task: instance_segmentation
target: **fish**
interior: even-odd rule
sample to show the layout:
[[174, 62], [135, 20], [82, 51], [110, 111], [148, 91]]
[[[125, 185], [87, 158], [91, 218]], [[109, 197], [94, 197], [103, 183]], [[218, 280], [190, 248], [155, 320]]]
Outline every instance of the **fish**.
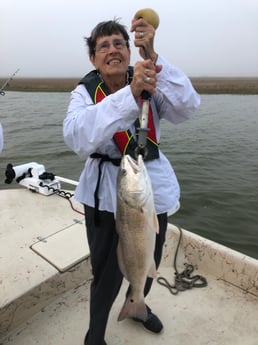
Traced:
[[143, 160], [143, 156], [140, 153], [135, 161], [130, 155], [124, 155], [121, 160], [120, 166], [117, 179], [117, 197], [116, 220], [116, 230], [119, 236], [117, 251], [118, 263], [123, 276], [127, 279], [131, 287], [130, 292], [123, 305], [117, 320], [121, 321], [127, 318], [135, 318], [146, 321], [148, 316], [148, 312], [145, 304], [144, 295], [144, 287], [148, 276], [154, 278], [157, 276], [154, 254], [156, 235], [159, 230], [158, 220], [155, 210], [152, 186], [150, 178]]

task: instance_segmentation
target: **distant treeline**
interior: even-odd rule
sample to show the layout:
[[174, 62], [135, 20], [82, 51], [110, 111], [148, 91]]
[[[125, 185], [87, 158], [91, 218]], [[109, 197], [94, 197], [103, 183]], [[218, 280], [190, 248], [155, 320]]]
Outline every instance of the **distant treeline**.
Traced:
[[[228, 78], [210, 77], [212, 78], [206, 77], [205, 78], [199, 77], [190, 78], [195, 88], [199, 93], [204, 94], [258, 94], [258, 78]], [[15, 77], [4, 90], [9, 91], [26, 91], [61, 92], [69, 92], [74, 89], [78, 82], [80, 78], [21, 78]], [[0, 88], [2, 84], [3, 85], [6, 79], [0, 77]]]

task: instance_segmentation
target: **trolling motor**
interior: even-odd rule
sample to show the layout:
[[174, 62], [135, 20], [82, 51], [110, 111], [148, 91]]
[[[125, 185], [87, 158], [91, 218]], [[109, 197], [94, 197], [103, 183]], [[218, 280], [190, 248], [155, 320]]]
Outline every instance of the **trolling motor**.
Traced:
[[55, 193], [61, 187], [60, 182], [53, 173], [46, 173], [44, 165], [39, 164], [35, 162], [30, 163], [23, 164], [14, 167], [13, 165], [9, 163], [6, 168], [5, 173], [6, 178], [4, 183], [11, 184], [14, 179], [16, 179], [16, 182], [34, 192], [42, 194], [47, 196]]

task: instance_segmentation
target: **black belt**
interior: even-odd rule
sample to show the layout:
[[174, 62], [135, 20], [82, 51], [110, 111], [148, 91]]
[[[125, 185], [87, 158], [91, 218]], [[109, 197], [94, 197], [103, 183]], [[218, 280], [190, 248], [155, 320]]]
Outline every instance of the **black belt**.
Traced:
[[99, 201], [98, 194], [99, 190], [100, 182], [102, 171], [102, 164], [105, 162], [110, 162], [114, 165], [116, 166], [120, 166], [121, 160], [121, 158], [112, 158], [107, 155], [105, 155], [98, 153], [94, 153], [89, 156], [92, 158], [96, 158], [100, 159], [98, 167], [98, 178], [94, 194], [95, 210], [95, 225], [98, 226], [100, 222], [99, 213]]

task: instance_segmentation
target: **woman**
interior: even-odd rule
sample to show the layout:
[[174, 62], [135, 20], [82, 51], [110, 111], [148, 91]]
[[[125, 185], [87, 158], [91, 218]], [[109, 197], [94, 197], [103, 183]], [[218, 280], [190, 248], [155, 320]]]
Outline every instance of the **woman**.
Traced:
[[[154, 49], [155, 29], [141, 18], [132, 20], [131, 32], [134, 32], [134, 45], [139, 48], [139, 52], [143, 60], [136, 62], [134, 67], [129, 67], [130, 55], [129, 36], [124, 26], [116, 20], [99, 23], [92, 31], [90, 37], [86, 38], [90, 60], [95, 69], [86, 75], [72, 93], [68, 111], [63, 126], [64, 140], [71, 149], [82, 158], [87, 160], [74, 196], [84, 205], [88, 241], [90, 249], [93, 278], [91, 287], [89, 328], [84, 341], [84, 345], [106, 345], [104, 338], [110, 309], [119, 291], [123, 277], [118, 266], [116, 251], [118, 240], [115, 225], [116, 195], [116, 182], [121, 156], [126, 153], [134, 155], [137, 144], [136, 130], [139, 125], [136, 123], [141, 111], [141, 94], [145, 89], [151, 96], [151, 110], [149, 114], [149, 124], [148, 153], [145, 159], [145, 164], [152, 182], [156, 212], [159, 220], [159, 233], [156, 238], [155, 259], [157, 267], [160, 263], [167, 225], [167, 213], [178, 206], [180, 191], [178, 182], [170, 163], [158, 147], [160, 136], [160, 120], [165, 119], [175, 124], [186, 121], [199, 105], [200, 100], [190, 81], [184, 73], [156, 53]], [[144, 321], [134, 318], [135, 321], [141, 322], [146, 329], [155, 333], [161, 332], [163, 324], [147, 305], [148, 319]], [[152, 279], [148, 277], [144, 292], [146, 297], [151, 287]]]

